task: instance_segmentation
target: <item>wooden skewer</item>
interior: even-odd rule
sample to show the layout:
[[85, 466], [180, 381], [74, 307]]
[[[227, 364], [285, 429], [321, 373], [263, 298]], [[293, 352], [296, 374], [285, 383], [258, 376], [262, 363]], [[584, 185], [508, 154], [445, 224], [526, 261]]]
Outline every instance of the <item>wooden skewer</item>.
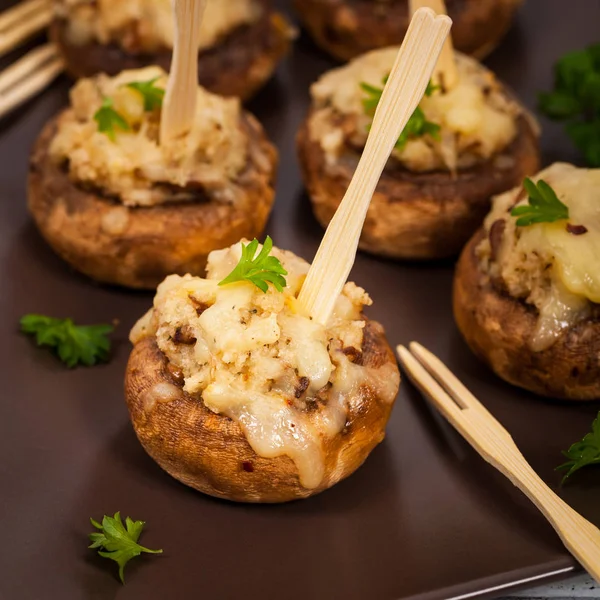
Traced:
[[[433, 73], [432, 79], [434, 84], [440, 86], [444, 90], [448, 90], [455, 86], [458, 80], [458, 76], [452, 40], [452, 36], [449, 35], [446, 40]], [[413, 15], [419, 8], [429, 8], [439, 15], [447, 15], [447, 11], [444, 0], [410, 0], [410, 14]]]
[[[0, 31], [0, 55], [4, 54], [11, 50], [41, 30], [48, 26], [52, 18], [52, 10], [47, 4], [34, 13], [30, 14], [19, 14], [20, 21], [16, 24], [10, 19], [14, 18], [14, 14], [9, 16], [9, 25]], [[4, 13], [3, 17], [8, 16]]]
[[64, 69], [64, 63], [57, 55], [56, 51], [50, 44], [32, 51], [16, 63], [0, 74], [0, 118], [47, 87]]
[[567, 548], [596, 581], [600, 583], [600, 530], [576, 512], [551, 490], [535, 472], [518, 449], [509, 433], [438, 358], [418, 343], [412, 342], [409, 350], [402, 346], [396, 347], [400, 362], [412, 381], [480, 455], [503, 474], [529, 498], [543, 514], [558, 534]]
[[195, 113], [198, 83], [198, 52], [200, 27], [205, 6], [207, 0], [172, 0], [175, 19], [175, 38], [171, 70], [162, 109], [160, 133], [160, 143], [165, 144], [186, 133], [191, 129]]
[[58, 53], [55, 47], [51, 44], [46, 44], [32, 50], [22, 58], [0, 73], [0, 95], [13, 86], [31, 75], [51, 59], [58, 58]]
[[50, 8], [50, 4], [49, 0], [26, 0], [28, 1], [18, 3], [13, 7], [4, 11], [0, 16], [0, 31], [5, 31], [19, 21], [24, 21], [31, 13]]
[[360, 235], [370, 201], [387, 160], [400, 134], [423, 96], [445, 39], [451, 27], [451, 20], [446, 16], [436, 16], [431, 9], [420, 9], [413, 17], [395, 62], [375, 113], [371, 129], [359, 163], [345, 195], [326, 231], [298, 298], [302, 310], [316, 321], [325, 324], [328, 320], [337, 298], [341, 292], [353, 265]]

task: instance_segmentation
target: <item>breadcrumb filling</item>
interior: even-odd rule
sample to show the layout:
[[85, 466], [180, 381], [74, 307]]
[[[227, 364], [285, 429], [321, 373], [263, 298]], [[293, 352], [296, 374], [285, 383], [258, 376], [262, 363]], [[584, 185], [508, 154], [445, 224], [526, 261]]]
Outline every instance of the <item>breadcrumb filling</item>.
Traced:
[[569, 327], [590, 316], [593, 306], [600, 303], [600, 169], [581, 169], [565, 163], [556, 163], [531, 178], [535, 181], [542, 179], [552, 187], [561, 201], [569, 207], [569, 220], [518, 227], [510, 212], [514, 206], [525, 204], [528, 200], [522, 188], [516, 188], [494, 198], [492, 210], [485, 220], [484, 226], [487, 236], [476, 249], [483, 272], [501, 284], [512, 297], [522, 299], [539, 311], [538, 325], [530, 344], [533, 350], [542, 350], [550, 346]]
[[389, 363], [377, 369], [360, 365], [365, 323], [361, 308], [372, 303], [368, 294], [353, 283], [347, 283], [336, 302], [334, 313], [325, 327], [298, 313], [296, 297], [310, 265], [290, 252], [274, 249], [271, 254], [277, 257], [287, 271], [287, 286], [281, 294], [271, 286], [266, 294], [247, 281], [219, 286], [219, 282], [231, 272], [241, 256], [241, 247], [239, 243], [230, 248], [213, 252], [209, 257], [206, 278], [170, 275], [158, 288], [153, 308], [132, 330], [131, 338], [134, 343], [147, 336], [155, 336], [158, 346], [168, 359], [170, 366], [182, 375], [184, 391], [200, 398], [208, 409], [227, 416], [238, 422], [251, 446], [258, 455], [269, 458], [286, 455], [293, 459], [298, 469], [302, 486], [316, 488], [324, 476], [324, 442], [344, 429], [351, 401], [359, 401], [361, 385], [377, 390], [379, 401], [392, 403], [399, 384], [397, 371]]
[[[148, 67], [143, 69], [124, 71], [113, 78], [103, 74], [93, 78], [79, 80], [70, 92], [71, 106], [61, 116], [49, 150], [51, 158], [57, 163], [66, 164], [71, 181], [98, 189], [128, 206], [150, 206], [167, 202], [192, 200], [200, 189], [211, 198], [229, 200], [238, 177], [248, 164], [249, 142], [248, 133], [241, 126], [242, 110], [238, 99], [218, 97], [199, 86], [195, 116], [192, 129], [189, 133], [169, 144], [159, 144], [160, 109], [145, 111], [143, 96], [136, 90], [127, 87], [127, 83], [155, 81], [154, 86], [165, 89], [167, 81], [166, 73], [158, 67]], [[101, 130], [95, 116], [105, 100], [109, 99], [113, 108], [126, 122], [127, 130], [117, 127], [112, 131], [114, 139]]]
[[[517, 136], [516, 118], [523, 112], [517, 103], [508, 97], [493, 74], [475, 60], [457, 52], [458, 83], [449, 91], [438, 90], [423, 98], [419, 106], [428, 121], [440, 126], [439, 136], [425, 135], [409, 139], [403, 147], [394, 149], [390, 161], [399, 163], [411, 171], [453, 170], [470, 167], [501, 153]], [[379, 88], [383, 88], [383, 79], [390, 73], [399, 49], [395, 46], [366, 53], [342, 67], [329, 71], [310, 87], [314, 108], [309, 124], [311, 139], [319, 143], [330, 163], [334, 164], [346, 148], [350, 147], [360, 151], [364, 148], [372, 116], [365, 113], [363, 105], [366, 95], [360, 84], [364, 83]]]
[[[73, 45], [83, 45], [95, 41], [102, 44], [117, 43], [127, 51], [137, 54], [149, 53], [173, 48], [174, 38], [174, 23], [170, 0], [57, 0], [54, 4], [56, 15], [67, 21], [67, 37]], [[263, 8], [257, 0], [217, 0], [207, 2], [200, 31], [200, 49], [206, 49], [218, 44], [221, 39], [239, 27], [256, 22], [262, 16]]]

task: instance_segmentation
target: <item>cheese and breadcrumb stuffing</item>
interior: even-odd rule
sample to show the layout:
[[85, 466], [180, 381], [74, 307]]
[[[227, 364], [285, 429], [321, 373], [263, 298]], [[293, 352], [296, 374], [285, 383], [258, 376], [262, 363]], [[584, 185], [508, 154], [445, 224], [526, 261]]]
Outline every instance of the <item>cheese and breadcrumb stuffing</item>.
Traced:
[[[449, 92], [434, 91], [431, 96], [424, 96], [420, 104], [427, 120], [440, 126], [439, 141], [430, 135], [409, 139], [402, 149], [394, 149], [390, 158], [412, 171], [451, 170], [471, 167], [501, 152], [515, 139], [517, 132], [516, 120], [523, 110], [504, 93], [501, 85], [492, 73], [475, 60], [460, 53], [455, 53], [458, 72], [458, 82]], [[383, 88], [383, 79], [391, 72], [399, 48], [391, 47], [366, 53], [344, 66], [325, 73], [310, 89], [314, 108], [309, 123], [310, 139], [319, 143], [330, 163], [334, 164], [347, 147], [360, 151], [364, 146], [373, 116], [364, 113], [363, 101], [367, 96], [360, 86], [362, 82], [378, 88]]]
[[568, 328], [591, 315], [594, 305], [600, 304], [600, 169], [582, 169], [563, 163], [556, 163], [531, 178], [536, 182], [542, 179], [551, 186], [559, 198], [569, 209], [569, 219], [520, 227], [516, 225], [516, 218], [509, 214], [513, 207], [527, 203], [527, 197], [522, 187], [516, 188], [494, 198], [492, 210], [485, 220], [484, 226], [487, 236], [476, 249], [482, 270], [494, 280], [498, 280], [510, 295], [536, 307], [539, 312], [537, 327], [530, 345], [537, 352], [548, 347]]
[[131, 339], [134, 344], [146, 336], [155, 336], [158, 346], [168, 359], [171, 366], [183, 375], [185, 391], [200, 398], [208, 409], [227, 416], [238, 422], [253, 450], [260, 456], [270, 458], [287, 455], [295, 462], [303, 487], [312, 488], [319, 486], [324, 474], [323, 441], [341, 432], [346, 423], [349, 403], [359, 401], [359, 387], [366, 385], [377, 391], [379, 401], [393, 403], [399, 384], [398, 372], [391, 363], [375, 369], [353, 362], [361, 353], [365, 323], [361, 308], [372, 303], [368, 294], [353, 283], [347, 283], [336, 302], [334, 313], [325, 327], [298, 313], [296, 298], [309, 267], [307, 263], [290, 252], [273, 248], [271, 254], [279, 259], [287, 272], [287, 286], [281, 294], [271, 286], [266, 294], [247, 281], [222, 286], [218, 285], [236, 266], [241, 256], [241, 246], [239, 242], [230, 248], [212, 252], [208, 258], [207, 278], [169, 276], [158, 288], [153, 308], [132, 330]]
[[[198, 188], [215, 198], [230, 198], [237, 178], [248, 164], [249, 135], [241, 125], [242, 110], [238, 99], [218, 97], [199, 86], [195, 116], [192, 129], [189, 133], [169, 144], [159, 144], [160, 110], [145, 111], [143, 95], [125, 85], [134, 82], [146, 82], [155, 79], [154, 86], [166, 89], [167, 75], [161, 68], [153, 66], [137, 70], [127, 70], [112, 78], [104, 74], [78, 81], [70, 92], [71, 107], [60, 116], [56, 132], [49, 149], [51, 158], [58, 164], [66, 163], [71, 181], [98, 189], [128, 206], [149, 206], [166, 202], [193, 199]], [[112, 101], [112, 108], [127, 122], [128, 130], [114, 128], [114, 140], [99, 130], [99, 125], [94, 117], [106, 97]]]
[[[128, 52], [138, 54], [150, 53], [173, 48], [174, 38], [174, 22], [170, 0], [55, 0], [54, 7], [57, 17], [65, 20], [67, 25], [67, 37], [72, 45], [83, 45], [93, 42], [104, 44], [116, 43]], [[260, 2], [256, 0], [211, 0], [207, 3], [200, 30], [199, 46], [201, 50], [214, 46], [235, 29], [258, 21], [264, 10]]]

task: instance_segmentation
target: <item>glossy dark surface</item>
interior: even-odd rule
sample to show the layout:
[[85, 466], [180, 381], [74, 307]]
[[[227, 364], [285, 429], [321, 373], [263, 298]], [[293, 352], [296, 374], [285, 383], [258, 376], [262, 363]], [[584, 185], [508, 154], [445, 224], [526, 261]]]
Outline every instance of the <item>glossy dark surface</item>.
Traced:
[[[151, 295], [100, 287], [69, 270], [39, 238], [24, 208], [28, 151], [43, 123], [66, 102], [67, 80], [63, 80], [0, 123], [0, 352], [2, 367], [0, 414], [0, 598], [9, 600], [152, 599], [305, 599], [352, 600], [443, 599], [567, 568], [575, 565], [548, 524], [513, 486], [478, 457], [404, 381], [385, 441], [354, 476], [319, 497], [282, 506], [242, 506], [206, 498], [171, 479], [147, 457], [134, 436], [123, 401], [122, 378], [129, 350], [128, 329], [150, 305]], [[560, 451], [587, 432], [599, 406], [547, 402], [501, 383], [471, 356], [452, 323], [450, 305], [452, 264], [405, 265], [359, 255], [352, 277], [369, 291], [376, 302], [369, 314], [385, 324], [391, 344], [417, 339], [440, 356], [507, 427], [531, 464], [554, 489], [560, 480], [553, 469], [561, 460]], [[294, 152], [294, 133], [306, 110], [309, 82], [333, 64], [305, 39], [300, 39], [292, 56], [281, 67], [277, 77], [251, 105], [282, 151], [277, 203], [268, 231], [277, 243], [311, 260], [322, 233], [312, 216], [302, 188]], [[551, 65], [560, 54], [597, 40], [600, 6], [598, 0], [528, 0], [520, 12], [517, 24], [488, 62], [517, 91], [526, 104], [533, 108], [537, 91], [551, 86]], [[29, 312], [71, 317], [83, 323], [119, 321], [111, 363], [105, 366], [67, 371], [53, 356], [17, 332], [18, 317]], [[115, 565], [86, 549], [90, 518], [117, 511], [149, 522], [141, 540], [147, 546], [164, 548], [164, 555], [133, 560], [126, 570], [126, 587], [117, 582]], [[558, 493], [587, 518], [600, 526], [600, 470], [591, 469]], [[559, 126], [543, 122], [544, 161], [577, 159]]]

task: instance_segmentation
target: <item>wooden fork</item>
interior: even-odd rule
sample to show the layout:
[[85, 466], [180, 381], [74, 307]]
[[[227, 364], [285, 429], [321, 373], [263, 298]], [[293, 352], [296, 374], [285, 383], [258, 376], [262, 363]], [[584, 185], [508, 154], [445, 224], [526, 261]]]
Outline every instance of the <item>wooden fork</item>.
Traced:
[[[0, 73], [0, 117], [22, 104], [48, 86], [64, 70], [64, 64], [53, 44], [45, 44], [32, 50]], [[51, 22], [52, 12], [50, 0], [28, 0], [14, 6], [0, 14], [0, 56], [14, 49], [29, 38], [45, 28]]]
[[1, 55], [13, 49], [23, 42], [48, 26], [52, 18], [52, 8], [49, 0], [27, 0], [16, 5], [3, 12], [0, 16], [0, 55]]
[[12, 65], [0, 73], [0, 118], [46, 88], [64, 69], [64, 64], [53, 45], [47, 44], [34, 49]]
[[326, 324], [333, 311], [336, 299], [340, 294], [354, 263], [359, 240], [370, 202], [387, 161], [398, 138], [423, 96], [453, 22], [445, 15], [438, 15], [430, 8], [420, 8], [413, 16], [384, 88], [373, 118], [373, 122], [358, 164], [342, 200], [326, 230], [298, 297], [298, 305], [302, 312], [319, 323]]
[[509, 433], [438, 358], [418, 343], [412, 342], [409, 350], [401, 345], [396, 348], [400, 362], [411, 380], [482, 457], [502, 473], [530, 499], [544, 515], [558, 534], [566, 547], [596, 581], [600, 583], [600, 530], [582, 517], [553, 492], [535, 472], [520, 452]]

